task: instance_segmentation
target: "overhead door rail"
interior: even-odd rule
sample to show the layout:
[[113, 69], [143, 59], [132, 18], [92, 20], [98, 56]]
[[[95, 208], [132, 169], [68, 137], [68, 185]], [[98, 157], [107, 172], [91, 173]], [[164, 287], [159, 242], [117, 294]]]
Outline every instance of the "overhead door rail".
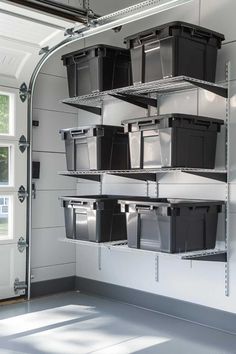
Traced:
[[97, 19], [99, 16], [94, 14], [91, 10], [81, 8], [77, 8], [67, 5], [56, 2], [52, 0], [23, 0], [25, 1], [19, 0], [5, 0], [5, 2], [19, 5], [19, 6], [27, 8], [38, 11], [42, 13], [52, 15], [64, 19], [74, 22], [78, 22], [83, 24], [87, 24], [88, 20]]

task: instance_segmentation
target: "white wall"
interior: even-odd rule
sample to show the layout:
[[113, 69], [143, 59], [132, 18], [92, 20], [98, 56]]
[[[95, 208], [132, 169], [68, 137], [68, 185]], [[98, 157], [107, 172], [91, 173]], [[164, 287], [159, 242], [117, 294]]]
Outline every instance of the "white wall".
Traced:
[[[230, 220], [230, 297], [225, 297], [225, 263], [181, 261], [178, 256], [169, 256], [163, 255], [159, 257], [159, 280], [156, 282], [155, 263], [155, 253], [113, 248], [102, 246], [100, 250], [92, 245], [77, 245], [76, 275], [83, 277], [129, 287], [196, 303], [236, 313], [236, 237], [234, 232], [235, 228], [236, 199], [235, 158], [233, 142], [236, 137], [235, 124], [236, 126], [235, 102], [236, 72], [234, 66], [236, 59], [236, 34], [234, 16], [236, 5], [235, 0], [194, 0], [188, 4], [123, 27], [122, 31], [117, 35], [113, 31], [86, 39], [82, 45], [86, 46], [96, 43], [104, 43], [116, 45], [122, 45], [124, 36], [164, 23], [175, 20], [181, 20], [204, 26], [225, 34], [226, 40], [219, 54], [217, 69], [217, 81], [225, 81], [225, 62], [231, 60], [231, 90], [232, 95], [231, 104], [231, 122], [230, 127], [231, 143], [230, 204], [231, 215]], [[213, 199], [225, 199], [226, 187], [223, 183], [195, 176], [177, 174], [163, 176], [159, 182], [159, 196], [183, 197]], [[163, 97], [160, 103], [160, 112], [179, 112], [197, 114], [225, 119], [226, 105], [223, 99], [202, 90], [193, 90]], [[103, 192], [110, 193], [127, 193], [141, 195], [145, 195], [147, 188], [146, 184], [108, 176], [104, 178]], [[119, 123], [123, 119], [132, 116], [142, 115], [146, 112], [139, 111], [133, 106], [121, 103], [116, 103], [116, 107], [106, 104], [102, 121], [107, 124]], [[117, 9], [117, 2], [108, 0], [90, 0], [91, 7], [95, 12], [104, 13]], [[224, 167], [224, 132], [219, 136], [217, 150], [217, 167]], [[92, 182], [78, 183], [78, 193], [99, 191], [99, 185]], [[101, 122], [101, 118], [79, 111], [79, 124], [88, 123]], [[223, 224], [221, 219], [219, 224], [218, 241], [223, 239]], [[99, 269], [99, 252], [101, 252], [101, 269]], [[150, 189], [154, 192], [153, 184]], [[125, 5], [124, 0], [121, 5]], [[130, 5], [130, 1], [126, 3]]]

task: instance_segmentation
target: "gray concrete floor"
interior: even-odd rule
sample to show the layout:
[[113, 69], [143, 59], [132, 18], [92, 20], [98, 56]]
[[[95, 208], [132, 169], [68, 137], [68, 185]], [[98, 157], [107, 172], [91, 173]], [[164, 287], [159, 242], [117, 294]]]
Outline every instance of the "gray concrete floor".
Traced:
[[8, 354], [12, 353], [37, 354], [47, 353], [52, 354], [132, 354], [229, 354], [236, 353], [236, 336], [228, 334], [174, 318], [94, 296], [90, 296], [73, 292], [33, 300], [27, 303], [22, 303], [0, 307], [0, 353]]

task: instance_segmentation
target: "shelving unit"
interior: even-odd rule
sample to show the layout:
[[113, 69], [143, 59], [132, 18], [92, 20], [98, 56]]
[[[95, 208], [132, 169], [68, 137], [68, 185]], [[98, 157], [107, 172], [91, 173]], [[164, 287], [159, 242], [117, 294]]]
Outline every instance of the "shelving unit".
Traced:
[[57, 173], [60, 175], [67, 176], [76, 177], [84, 179], [97, 181], [101, 181], [101, 176], [106, 175], [112, 175], [139, 180], [150, 181], [158, 181], [159, 176], [168, 173], [175, 173], [180, 172], [199, 176], [212, 179], [223, 182], [226, 182], [227, 178], [227, 171], [224, 169], [208, 169], [186, 168], [161, 168], [157, 169], [144, 169], [122, 170], [110, 170], [90, 171], [86, 170], [74, 171], [62, 171]]
[[[99, 263], [98, 268], [101, 269], [101, 248], [105, 246], [111, 248], [118, 248], [122, 251], [137, 252], [150, 252], [155, 254], [155, 274], [159, 271], [159, 265], [158, 256], [163, 255], [171, 257], [176, 257], [182, 260], [194, 261], [223, 262], [225, 265], [225, 295], [229, 297], [229, 253], [228, 249], [229, 217], [229, 168], [228, 151], [229, 147], [228, 142], [229, 138], [228, 127], [230, 117], [229, 100], [229, 72], [230, 66], [228, 62], [226, 65], [226, 84], [217, 84], [196, 79], [184, 76], [174, 77], [112, 90], [94, 93], [78, 97], [70, 98], [63, 100], [63, 103], [98, 115], [102, 115], [103, 103], [112, 100], [121, 100], [149, 110], [149, 106], [158, 107], [158, 96], [186, 90], [203, 89], [220, 96], [226, 99], [226, 136], [225, 140], [226, 150], [226, 154], [225, 159], [227, 167], [220, 169], [178, 168], [137, 169], [131, 170], [72, 171], [62, 171], [58, 173], [61, 175], [101, 182], [104, 175], [111, 175], [145, 181], [153, 181], [157, 183], [159, 179], [163, 174], [170, 173], [184, 173], [203, 177], [215, 180], [224, 183], [226, 187], [225, 210], [225, 246], [223, 249], [203, 250], [196, 252], [190, 252], [178, 254], [164, 254], [160, 252], [147, 251], [128, 248], [127, 242], [121, 242], [92, 245], [98, 248], [98, 257]], [[82, 241], [65, 239], [68, 242], [72, 242], [86, 244]]]
[[105, 247], [109, 249], [116, 249], [121, 251], [132, 252], [145, 253], [157, 255], [167, 257], [176, 258], [184, 260], [212, 261], [223, 262], [225, 263], [227, 260], [227, 250], [225, 249], [218, 248], [210, 250], [196, 251], [192, 252], [170, 253], [166, 253], [147, 250], [131, 248], [129, 248], [126, 240], [121, 241], [117, 241], [102, 243], [97, 243], [86, 241], [64, 238], [59, 241], [76, 244], [86, 245], [90, 247]]
[[104, 100], [118, 99], [146, 108], [149, 106], [157, 107], [157, 100], [146, 95], [153, 93], [156, 93], [157, 95], [161, 95], [179, 91], [201, 88], [225, 98], [228, 98], [228, 88], [224, 85], [220, 85], [184, 76], [180, 76], [176, 77], [163, 79], [146, 83], [136, 84], [132, 86], [94, 93], [77, 97], [69, 98], [62, 101], [65, 104], [94, 113], [101, 116], [102, 104]]

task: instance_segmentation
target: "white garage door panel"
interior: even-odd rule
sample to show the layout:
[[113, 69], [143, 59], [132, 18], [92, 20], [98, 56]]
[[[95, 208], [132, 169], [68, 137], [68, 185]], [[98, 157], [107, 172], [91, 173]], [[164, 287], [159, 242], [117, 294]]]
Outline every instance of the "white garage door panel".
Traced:
[[41, 94], [39, 95], [34, 95], [34, 108], [39, 108], [47, 110], [57, 111], [61, 112], [76, 113], [76, 109], [71, 108], [67, 105], [61, 103], [61, 99], [62, 100], [68, 97], [68, 93], [66, 78], [57, 77], [55, 76], [52, 81], [52, 77], [50, 75], [40, 74], [39, 75], [36, 82], [35, 90]]
[[9, 297], [13, 297], [17, 295], [14, 290], [14, 284], [16, 277], [21, 281], [25, 281], [25, 251], [21, 254], [18, 250], [17, 245], [1, 245], [0, 250], [0, 300]]
[[34, 109], [33, 114], [33, 119], [39, 121], [39, 127], [33, 127], [33, 146], [34, 150], [38, 151], [53, 152], [65, 152], [65, 145], [59, 133], [60, 129], [71, 127], [77, 127], [77, 120], [78, 116], [73, 114], [57, 112], [48, 111], [39, 109]]
[[58, 175], [58, 171], [66, 171], [66, 159], [65, 154], [55, 153], [33, 152], [33, 161], [37, 161], [40, 162], [40, 178], [34, 180], [36, 186], [36, 190], [45, 190], [72, 189], [76, 189], [76, 179], [69, 177], [65, 177]]

